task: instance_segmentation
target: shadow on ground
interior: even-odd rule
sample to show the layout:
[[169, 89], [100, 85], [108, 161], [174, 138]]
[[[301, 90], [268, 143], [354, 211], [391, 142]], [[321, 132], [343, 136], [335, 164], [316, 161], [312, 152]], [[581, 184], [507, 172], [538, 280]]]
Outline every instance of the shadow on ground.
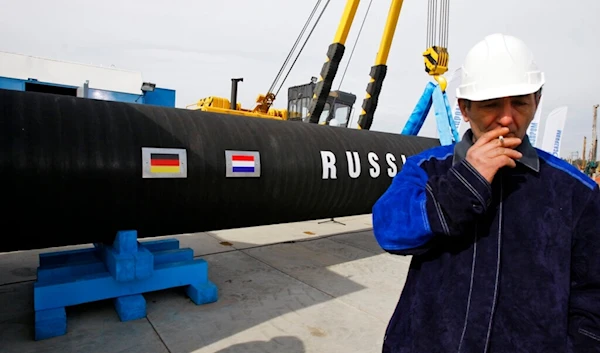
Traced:
[[305, 353], [305, 348], [303, 342], [295, 336], [282, 336], [280, 337], [276, 337], [268, 341], [255, 341], [233, 345], [229, 347], [220, 350], [214, 353], [279, 353], [283, 351], [287, 353]]
[[224, 251], [202, 256], [209, 264], [209, 276], [219, 289], [219, 300], [215, 303], [196, 306], [186, 296], [183, 289], [179, 288], [146, 294], [147, 306], [147, 318], [128, 322], [120, 322], [110, 300], [67, 308], [68, 335], [37, 342], [33, 341], [32, 282], [0, 286], [0, 307], [4, 308], [0, 314], [0, 351], [20, 353], [35, 352], [149, 352], [194, 353], [215, 352], [223, 353], [240, 352], [380, 352], [384, 329], [403, 285], [409, 258], [384, 255], [374, 240], [371, 231], [361, 231], [315, 239], [254, 247], [250, 244], [235, 243], [230, 251]]

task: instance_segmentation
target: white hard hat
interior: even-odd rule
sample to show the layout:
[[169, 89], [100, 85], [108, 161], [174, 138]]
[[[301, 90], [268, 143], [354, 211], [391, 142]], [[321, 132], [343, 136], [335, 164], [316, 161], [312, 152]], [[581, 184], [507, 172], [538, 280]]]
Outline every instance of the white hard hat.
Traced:
[[501, 34], [491, 34], [475, 45], [468, 53], [462, 67], [462, 81], [456, 92], [456, 97], [475, 101], [479, 101], [510, 96], [526, 95], [538, 91], [545, 82], [544, 73], [538, 68], [532, 53], [523, 41], [515, 37]]

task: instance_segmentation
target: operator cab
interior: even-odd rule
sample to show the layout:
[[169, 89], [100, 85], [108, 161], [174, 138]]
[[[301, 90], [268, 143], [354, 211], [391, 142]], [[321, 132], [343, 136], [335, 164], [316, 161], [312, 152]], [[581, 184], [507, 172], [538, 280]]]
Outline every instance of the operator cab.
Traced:
[[[327, 99], [322, 113], [319, 120], [319, 124], [346, 127], [347, 128], [356, 98], [355, 94], [341, 91], [331, 91]], [[297, 121], [308, 122], [308, 113], [316, 84], [316, 80], [312, 80], [310, 83], [291, 87], [288, 88], [288, 120], [293, 121]]]

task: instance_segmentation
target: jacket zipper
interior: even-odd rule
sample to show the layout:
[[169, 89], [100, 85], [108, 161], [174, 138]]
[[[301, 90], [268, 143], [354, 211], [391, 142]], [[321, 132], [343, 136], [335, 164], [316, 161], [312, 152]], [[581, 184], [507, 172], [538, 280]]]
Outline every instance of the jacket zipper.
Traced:
[[494, 293], [488, 326], [488, 330], [485, 343], [484, 349], [484, 353], [488, 351], [493, 319], [495, 312], [497, 301], [499, 279], [501, 259], [502, 232], [503, 208], [503, 177], [501, 173], [498, 173], [500, 177], [500, 192], [499, 215], [498, 229], [497, 252], [497, 259], [495, 280], [494, 289]]
[[[489, 343], [494, 314], [496, 307], [498, 290], [500, 266], [501, 262], [502, 229], [503, 207], [503, 181], [501, 173], [498, 173], [500, 177], [500, 193], [499, 216], [498, 236], [497, 247], [497, 259], [495, 280], [494, 289], [494, 293], [488, 326], [488, 331], [486, 337], [484, 348], [484, 353], [487, 353], [489, 347]], [[478, 227], [476, 223], [475, 227], [474, 242], [469, 291], [465, 318], [462, 332], [457, 352], [460, 353], [463, 341], [467, 330], [474, 279], [477, 250]]]
[[466, 313], [464, 322], [463, 329], [457, 352], [460, 353], [462, 345], [466, 332], [467, 328], [471, 302], [473, 286], [475, 269], [477, 249], [478, 228], [478, 224], [476, 222], [475, 226], [474, 237], [474, 243], [472, 261], [470, 281], [469, 292], [468, 296], [467, 301]]

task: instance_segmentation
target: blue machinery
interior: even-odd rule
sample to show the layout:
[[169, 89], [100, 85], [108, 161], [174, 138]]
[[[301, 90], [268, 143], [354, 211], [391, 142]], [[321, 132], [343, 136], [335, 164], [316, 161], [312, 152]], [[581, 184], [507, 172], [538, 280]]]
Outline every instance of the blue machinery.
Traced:
[[[121, 321], [135, 320], [146, 316], [146, 303], [142, 293], [164, 289], [185, 286], [187, 294], [194, 303], [201, 304], [217, 301], [217, 287], [208, 280], [208, 266], [204, 260], [193, 258], [193, 250], [188, 248], [180, 249], [178, 240], [174, 239], [138, 243], [136, 231], [123, 231], [118, 233], [112, 246], [97, 244], [88, 249], [56, 252], [40, 254], [36, 281], [34, 285], [35, 339], [39, 340], [67, 334], [67, 320], [65, 307], [99, 300], [112, 299]], [[175, 91], [156, 87], [146, 90], [142, 86], [142, 95], [134, 95], [89, 88], [86, 82], [82, 87], [74, 87], [45, 82], [39, 82], [35, 79], [21, 80], [0, 76], [0, 88], [21, 91], [50, 92], [96, 99], [140, 103], [171, 107], [175, 106]]]
[[112, 246], [96, 244], [91, 248], [40, 254], [37, 280], [34, 284], [35, 339], [39, 340], [67, 334], [67, 320], [65, 307], [100, 300], [113, 299], [115, 308], [122, 322], [146, 317], [146, 303], [142, 293], [159, 290], [185, 286], [188, 297], [197, 305], [215, 302], [218, 296], [217, 288], [208, 278], [208, 266], [205, 260], [193, 258], [193, 250], [189, 248], [179, 248], [179, 242], [175, 239], [139, 242], [136, 231], [123, 231], [118, 233]]
[[32, 78], [26, 80], [9, 77], [0, 76], [0, 89], [22, 91], [41, 92], [101, 100], [146, 104], [169, 107], [175, 107], [176, 99], [176, 91], [171, 89], [158, 87], [154, 83], [144, 82], [140, 88], [140, 93], [136, 94], [120, 92], [97, 88], [91, 88], [86, 81], [80, 86], [67, 85], [53, 82], [47, 82]]
[[433, 104], [440, 141], [441, 145], [448, 145], [453, 144], [459, 141], [458, 128], [455, 124], [452, 118], [452, 112], [445, 91], [442, 91], [439, 85], [430, 81], [426, 86], [424, 92], [408, 120], [402, 132], [403, 135], [417, 135], [421, 128]]

